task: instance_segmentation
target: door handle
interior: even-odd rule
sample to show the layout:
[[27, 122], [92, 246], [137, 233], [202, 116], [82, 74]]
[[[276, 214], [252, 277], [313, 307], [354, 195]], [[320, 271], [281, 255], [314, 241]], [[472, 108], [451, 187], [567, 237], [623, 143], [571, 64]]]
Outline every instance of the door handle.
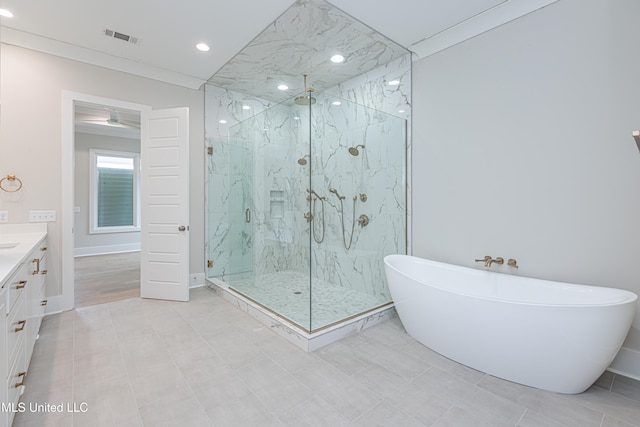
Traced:
[[179, 226], [178, 229], [180, 231], [185, 231], [186, 229], [186, 227], [184, 226]]

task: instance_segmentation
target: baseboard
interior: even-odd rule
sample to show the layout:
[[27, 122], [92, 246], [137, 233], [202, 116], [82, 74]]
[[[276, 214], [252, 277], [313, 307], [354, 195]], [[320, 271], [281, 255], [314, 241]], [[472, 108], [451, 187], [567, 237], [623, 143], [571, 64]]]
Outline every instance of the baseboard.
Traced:
[[618, 354], [611, 364], [607, 369], [609, 371], [624, 376], [638, 380], [640, 380], [640, 351], [622, 347]]
[[198, 273], [192, 274], [189, 275], [189, 288], [191, 288], [200, 287], [205, 285], [205, 274], [203, 271], [202, 273]]
[[74, 256], [77, 257], [109, 254], [116, 253], [120, 253], [140, 251], [140, 243], [130, 243], [128, 244], [108, 245], [78, 248], [74, 248]]

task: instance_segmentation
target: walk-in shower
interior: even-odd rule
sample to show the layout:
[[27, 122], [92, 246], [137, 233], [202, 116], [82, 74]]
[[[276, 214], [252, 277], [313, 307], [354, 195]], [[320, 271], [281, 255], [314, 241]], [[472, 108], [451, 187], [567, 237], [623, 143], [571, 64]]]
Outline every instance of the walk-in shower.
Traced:
[[[408, 52], [321, 0], [300, 0], [263, 34], [274, 50], [251, 58], [265, 46], [259, 39], [212, 78], [206, 88], [207, 139], [210, 147], [208, 186], [208, 277], [270, 313], [312, 334], [341, 322], [392, 305], [384, 274], [384, 255], [406, 252], [407, 186], [407, 109], [409, 105], [410, 58]], [[340, 51], [348, 58], [343, 65], [331, 65], [329, 59], [333, 51]], [[290, 91], [287, 97], [273, 88], [283, 82], [298, 89]], [[389, 87], [386, 82], [404, 77], [406, 85]], [[281, 50], [292, 44], [289, 34], [297, 34], [294, 52]], [[280, 50], [273, 41], [281, 36]]]

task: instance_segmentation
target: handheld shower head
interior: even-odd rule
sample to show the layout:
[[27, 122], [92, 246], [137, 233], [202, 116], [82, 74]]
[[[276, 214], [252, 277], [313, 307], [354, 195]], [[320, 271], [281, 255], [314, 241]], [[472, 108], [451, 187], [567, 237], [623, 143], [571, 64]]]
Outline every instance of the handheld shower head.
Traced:
[[340, 200], [344, 200], [345, 198], [345, 196], [340, 195], [336, 189], [334, 188], [329, 188], [329, 192], [330, 192], [336, 195]]
[[365, 145], [363, 144], [359, 144], [359, 145], [352, 147], [348, 148], [349, 153], [354, 156], [358, 156], [359, 155], [359, 151], [358, 149], [360, 146], [363, 150], [365, 147]]
[[311, 157], [308, 155], [304, 155], [303, 157], [297, 160], [297, 162], [299, 165], [303, 165], [303, 166], [307, 164], [307, 162], [306, 158], [307, 158]]

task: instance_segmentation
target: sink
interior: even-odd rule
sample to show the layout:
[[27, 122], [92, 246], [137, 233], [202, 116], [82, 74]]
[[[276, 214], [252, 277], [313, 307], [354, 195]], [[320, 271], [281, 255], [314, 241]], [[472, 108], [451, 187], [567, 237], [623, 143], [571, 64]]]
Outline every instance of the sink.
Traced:
[[7, 249], [12, 249], [19, 245], [19, 243], [0, 243], [0, 250]]

